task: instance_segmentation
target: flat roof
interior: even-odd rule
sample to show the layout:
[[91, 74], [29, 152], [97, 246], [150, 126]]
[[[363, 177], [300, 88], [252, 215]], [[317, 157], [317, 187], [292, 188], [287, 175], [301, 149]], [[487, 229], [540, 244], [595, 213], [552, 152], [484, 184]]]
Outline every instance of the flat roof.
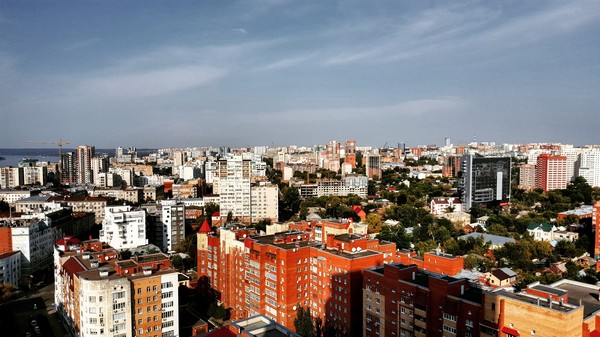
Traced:
[[599, 293], [600, 287], [596, 286], [568, 280], [562, 280], [553, 284], [553, 286], [568, 292], [568, 303], [574, 305], [579, 306], [580, 304], [584, 306], [584, 318], [588, 317], [600, 309]]

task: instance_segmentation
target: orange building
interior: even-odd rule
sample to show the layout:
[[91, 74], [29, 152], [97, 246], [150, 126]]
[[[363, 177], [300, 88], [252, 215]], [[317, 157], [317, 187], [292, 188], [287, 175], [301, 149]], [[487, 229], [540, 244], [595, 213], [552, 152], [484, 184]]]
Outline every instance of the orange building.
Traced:
[[205, 229], [198, 232], [198, 267], [199, 277], [205, 280], [204, 286], [210, 286], [224, 305], [231, 308], [233, 318], [242, 318], [262, 314], [291, 329], [299, 306], [309, 307], [315, 317], [321, 317], [326, 329], [334, 329], [343, 336], [362, 336], [361, 317], [362, 297], [357, 295], [362, 290], [362, 270], [396, 261], [396, 248], [394, 244], [351, 233], [337, 234], [326, 233], [324, 242], [313, 240], [314, 231], [291, 230], [264, 236], [251, 236], [247, 230], [230, 227], [220, 229], [218, 235], [212, 235]]
[[398, 252], [400, 262], [406, 265], [415, 264], [420, 269], [426, 270], [435, 273], [453, 276], [459, 273], [464, 268], [464, 258], [460, 256], [455, 256], [437, 251], [432, 253], [426, 253], [418, 257], [414, 251], [407, 251], [405, 250]]
[[555, 156], [547, 154], [540, 154], [537, 158], [535, 184], [535, 188], [540, 188], [546, 191], [557, 189], [565, 189], [568, 183], [567, 170], [567, 160], [566, 156]]

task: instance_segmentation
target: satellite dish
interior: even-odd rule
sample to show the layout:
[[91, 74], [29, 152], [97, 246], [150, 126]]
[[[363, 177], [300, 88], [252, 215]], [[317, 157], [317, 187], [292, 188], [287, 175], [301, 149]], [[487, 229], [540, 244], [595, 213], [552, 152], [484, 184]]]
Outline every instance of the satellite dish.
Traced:
[[352, 252], [355, 252], [356, 250], [356, 249], [354, 246], [352, 249]]
[[293, 310], [296, 310], [298, 308], [295, 306], [293, 306]]

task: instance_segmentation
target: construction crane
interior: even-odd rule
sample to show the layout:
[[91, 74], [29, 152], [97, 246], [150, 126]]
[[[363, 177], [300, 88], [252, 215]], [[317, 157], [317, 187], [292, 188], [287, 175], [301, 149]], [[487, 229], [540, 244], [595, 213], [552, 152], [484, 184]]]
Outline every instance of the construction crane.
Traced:
[[58, 146], [59, 153], [58, 168], [58, 175], [59, 183], [61, 182], [62, 178], [62, 149], [63, 145], [70, 144], [72, 144], [70, 142], [59, 139], [59, 141], [27, 141], [26, 143], [47, 144], [54, 144]]

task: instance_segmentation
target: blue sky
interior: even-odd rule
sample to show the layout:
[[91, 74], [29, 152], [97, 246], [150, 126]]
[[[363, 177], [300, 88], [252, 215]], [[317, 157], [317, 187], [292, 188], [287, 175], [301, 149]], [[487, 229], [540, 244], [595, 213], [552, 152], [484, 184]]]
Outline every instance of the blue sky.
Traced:
[[473, 141], [520, 142], [559, 142], [578, 145], [600, 143], [600, 2], [596, 1], [338, 1], [42, 1], [0, 1], [0, 148], [38, 147], [26, 141], [66, 139], [73, 144], [87, 144], [102, 148], [121, 146], [153, 147], [196, 146], [313, 145], [335, 140], [356, 139], [358, 146], [392, 144], [441, 144], [446, 136], [455, 144]]

